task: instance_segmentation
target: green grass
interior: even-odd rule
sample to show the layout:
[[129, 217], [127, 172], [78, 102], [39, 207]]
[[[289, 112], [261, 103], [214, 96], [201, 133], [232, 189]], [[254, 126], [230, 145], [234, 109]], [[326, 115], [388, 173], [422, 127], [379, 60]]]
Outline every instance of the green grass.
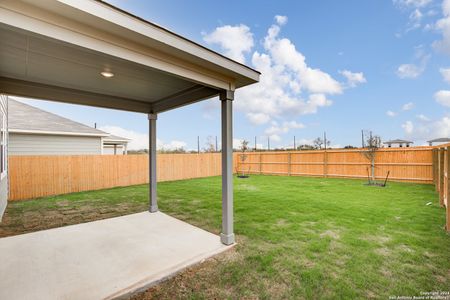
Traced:
[[[219, 298], [259, 298], [263, 299], [284, 298], [327, 299], [379, 298], [386, 299], [390, 296], [419, 296], [421, 292], [448, 291], [450, 286], [450, 237], [443, 229], [445, 222], [444, 210], [439, 207], [437, 195], [431, 185], [391, 183], [385, 188], [364, 185], [363, 181], [357, 180], [270, 176], [252, 176], [247, 179], [235, 179], [235, 228], [238, 244], [234, 251], [182, 274], [145, 293], [139, 295], [135, 298], [192, 298], [196, 299]], [[9, 203], [7, 214], [10, 222], [3, 226], [20, 223], [19, 218], [37, 211], [44, 216], [46, 211], [75, 210], [84, 209], [85, 213], [110, 208], [104, 215], [111, 216], [147, 209], [147, 186], [135, 186]], [[162, 211], [212, 232], [219, 233], [221, 221], [221, 191], [220, 177], [158, 183], [159, 206]], [[65, 224], [91, 220], [74, 217], [72, 221], [60, 221]], [[92, 214], [98, 218], [105, 217], [100, 214]]]

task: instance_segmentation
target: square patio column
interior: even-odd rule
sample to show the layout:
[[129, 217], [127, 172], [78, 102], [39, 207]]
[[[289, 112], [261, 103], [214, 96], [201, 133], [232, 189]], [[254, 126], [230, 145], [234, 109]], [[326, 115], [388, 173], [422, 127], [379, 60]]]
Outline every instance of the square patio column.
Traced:
[[233, 228], [233, 174], [232, 169], [233, 161], [233, 148], [232, 141], [233, 143], [232, 130], [232, 102], [234, 99], [234, 91], [227, 90], [220, 93], [221, 107], [222, 155], [222, 231], [220, 235], [222, 244], [229, 245], [235, 243], [235, 238]]
[[149, 124], [149, 211], [153, 213], [158, 211], [157, 198], [157, 188], [156, 165], [156, 128], [157, 114], [150, 113], [148, 114]]

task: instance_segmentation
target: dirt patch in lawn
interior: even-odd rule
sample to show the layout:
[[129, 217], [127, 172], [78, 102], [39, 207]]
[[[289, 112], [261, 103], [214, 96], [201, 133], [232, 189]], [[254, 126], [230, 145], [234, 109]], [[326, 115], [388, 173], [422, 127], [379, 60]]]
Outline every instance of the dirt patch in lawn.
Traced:
[[[39, 207], [23, 205], [23, 203], [17, 202], [13, 202], [9, 203], [2, 221], [0, 224], [0, 238], [10, 236], [38, 231], [47, 229], [93, 221], [135, 213], [146, 210], [145, 206], [139, 206], [132, 204], [120, 203], [119, 205], [103, 206], [93, 205], [88, 202], [78, 203], [74, 204], [67, 200], [63, 200], [57, 202]], [[39, 200], [30, 200], [34, 202]]]

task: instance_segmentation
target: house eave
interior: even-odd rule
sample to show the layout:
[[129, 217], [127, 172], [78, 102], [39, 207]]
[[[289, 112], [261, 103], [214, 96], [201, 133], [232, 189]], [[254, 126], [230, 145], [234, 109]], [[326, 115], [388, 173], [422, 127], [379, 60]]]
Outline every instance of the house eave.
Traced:
[[103, 134], [99, 133], [88, 133], [74, 132], [54, 131], [49, 131], [31, 130], [17, 129], [11, 128], [7, 131], [9, 131], [9, 133], [24, 134], [43, 135], [53, 135], [72, 136], [76, 136], [97, 137], [105, 137], [110, 135], [106, 133]]

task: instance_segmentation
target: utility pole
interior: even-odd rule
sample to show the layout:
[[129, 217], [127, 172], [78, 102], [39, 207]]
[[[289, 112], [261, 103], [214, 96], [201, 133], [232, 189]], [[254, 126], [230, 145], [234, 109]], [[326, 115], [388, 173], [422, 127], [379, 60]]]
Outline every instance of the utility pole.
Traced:
[[362, 148], [365, 148], [364, 136], [364, 132], [365, 131], [361, 130], [362, 145]]
[[294, 135], [294, 150], [296, 150], [296, 138]]
[[197, 142], [198, 154], [200, 153], [200, 146], [199, 135], [197, 138]]
[[215, 151], [218, 152], [218, 140], [216, 135], [215, 138]]
[[95, 130], [97, 127], [97, 123], [95, 121], [94, 126]]
[[324, 132], [324, 147], [326, 151], [327, 149], [327, 143], [326, 132]]
[[267, 143], [268, 147], [268, 151], [270, 151], [270, 138], [268, 135]]
[[257, 138], [255, 135], [255, 140], [254, 138], [255, 141], [254, 143], [255, 145], [254, 149], [256, 153], [257, 149]]

